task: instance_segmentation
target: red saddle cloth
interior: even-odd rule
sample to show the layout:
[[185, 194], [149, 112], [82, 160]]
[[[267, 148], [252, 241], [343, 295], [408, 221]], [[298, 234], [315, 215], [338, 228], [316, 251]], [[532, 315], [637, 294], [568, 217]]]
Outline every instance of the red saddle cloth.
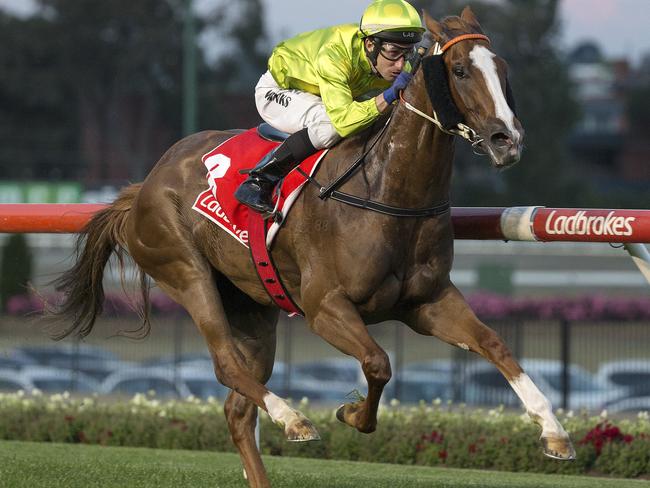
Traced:
[[[254, 128], [234, 136], [203, 156], [202, 161], [206, 167], [209, 188], [198, 196], [193, 206], [195, 210], [215, 223], [231, 235], [244, 246], [249, 247], [249, 208], [239, 203], [233, 195], [237, 187], [248, 177], [244, 174], [240, 174], [240, 170], [252, 168], [269, 152], [281, 143], [262, 139]], [[304, 176], [294, 169], [282, 182], [278, 207], [285, 221], [291, 207], [307, 180]], [[311, 156], [300, 164], [301, 170], [311, 176], [315, 171], [325, 152], [324, 150]], [[267, 222], [267, 237], [266, 244], [268, 249], [281, 226], [270, 218]], [[274, 194], [274, 201], [278, 200]]]

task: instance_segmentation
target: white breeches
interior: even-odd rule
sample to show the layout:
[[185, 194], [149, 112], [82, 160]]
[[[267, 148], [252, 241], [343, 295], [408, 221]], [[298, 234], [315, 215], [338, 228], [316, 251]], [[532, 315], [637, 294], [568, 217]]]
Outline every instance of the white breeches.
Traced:
[[277, 129], [292, 134], [307, 127], [310, 140], [316, 149], [329, 148], [342, 138], [334, 129], [321, 98], [308, 92], [292, 89], [282, 89], [276, 82], [268, 70], [260, 79], [255, 89], [255, 96], [256, 106], [263, 120]]

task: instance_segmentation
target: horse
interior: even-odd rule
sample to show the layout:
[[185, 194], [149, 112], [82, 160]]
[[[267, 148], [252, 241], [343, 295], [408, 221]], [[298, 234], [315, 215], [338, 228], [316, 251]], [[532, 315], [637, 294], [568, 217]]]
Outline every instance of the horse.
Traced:
[[[568, 435], [553, 413], [551, 404], [524, 372], [498, 334], [478, 319], [449, 278], [453, 259], [453, 233], [449, 203], [455, 135], [461, 135], [488, 156], [493, 167], [502, 169], [520, 161], [524, 132], [512, 105], [505, 62], [491, 50], [490, 44], [473, 12], [466, 7], [461, 14], [437, 21], [424, 12], [424, 23], [434, 44], [423, 54], [422, 63], [381, 131], [375, 126], [344, 140], [327, 153], [317, 173], [318, 179], [334, 181], [366, 147], [364, 162], [341, 183], [340, 189], [392, 209], [438, 208], [439, 212], [401, 216], [359, 208], [334, 199], [320, 199], [317, 186], [307, 185], [293, 207], [273, 245], [272, 255], [288, 293], [302, 310], [311, 330], [342, 352], [359, 360], [367, 382], [367, 396], [338, 407], [336, 418], [363, 433], [372, 433], [377, 427], [377, 411], [383, 388], [392, 376], [388, 355], [368, 333], [367, 324], [397, 319], [421, 335], [436, 337], [447, 343], [478, 354], [493, 363], [512, 386], [531, 418], [540, 426], [543, 452], [554, 459], [569, 460], [576, 456]], [[74, 333], [82, 338], [89, 333], [102, 309], [104, 268], [112, 254], [129, 254], [141, 272], [140, 288], [146, 301], [149, 276], [175, 301], [186, 309], [205, 340], [212, 358], [217, 379], [231, 390], [224, 405], [229, 429], [251, 488], [271, 486], [253, 436], [259, 406], [283, 429], [288, 441], [319, 440], [318, 432], [310, 420], [264, 386], [273, 371], [278, 311], [260, 282], [248, 251], [229, 235], [191, 209], [195, 196], [205, 189], [205, 170], [199, 157], [233, 135], [233, 131], [203, 131], [180, 140], [165, 153], [142, 183], [128, 185], [110, 206], [96, 214], [79, 237], [77, 261], [55, 283], [64, 296], [58, 314], [73, 319], [57, 338]], [[444, 110], [437, 105], [446, 97], [458, 119], [452, 129], [441, 122]], [[150, 326], [146, 314], [143, 323], [144, 334]], [[374, 136], [376, 144], [366, 144]]]

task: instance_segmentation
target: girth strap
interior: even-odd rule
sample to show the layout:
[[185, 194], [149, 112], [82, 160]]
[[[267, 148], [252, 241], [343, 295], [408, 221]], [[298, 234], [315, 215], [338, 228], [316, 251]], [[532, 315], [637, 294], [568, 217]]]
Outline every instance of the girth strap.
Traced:
[[248, 227], [249, 237], [249, 243], [251, 254], [255, 268], [262, 284], [269, 295], [276, 304], [291, 315], [304, 315], [303, 311], [296, 304], [291, 297], [282, 283], [266, 244], [267, 227], [262, 215], [249, 209]]

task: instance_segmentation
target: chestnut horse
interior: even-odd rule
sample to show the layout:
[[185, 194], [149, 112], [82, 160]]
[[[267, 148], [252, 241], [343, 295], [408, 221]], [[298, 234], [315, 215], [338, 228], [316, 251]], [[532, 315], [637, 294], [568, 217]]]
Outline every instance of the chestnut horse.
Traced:
[[[310, 329], [344, 353], [358, 359], [369, 385], [366, 398], [340, 406], [337, 419], [367, 434], [375, 430], [380, 396], [392, 373], [387, 355], [368, 333], [366, 324], [387, 320], [399, 320], [417, 332], [482, 355], [503, 373], [535, 422], [540, 425], [543, 450], [550, 458], [573, 459], [575, 454], [569, 437], [554, 415], [549, 401], [526, 375], [500, 337], [477, 318], [449, 277], [453, 258], [453, 234], [448, 202], [452, 169], [454, 133], [462, 135], [489, 156], [494, 167], [503, 168], [519, 160], [524, 132], [510, 105], [505, 62], [490, 50], [489, 42], [470, 8], [437, 22], [425, 14], [425, 25], [436, 44], [426, 52], [421, 65], [383, 131], [371, 129], [341, 142], [327, 154], [316, 177], [321, 181], [335, 181], [362, 152], [368, 138], [380, 141], [370, 147], [363, 166], [343, 183], [340, 190], [384, 204], [405, 209], [438, 207], [442, 211], [426, 216], [397, 217], [319, 198], [317, 186], [308, 185], [298, 198], [271, 251], [287, 290], [303, 311]], [[57, 281], [66, 296], [59, 313], [75, 320], [59, 337], [74, 333], [87, 336], [103, 306], [103, 270], [111, 254], [128, 252], [142, 272], [153, 278], [161, 289], [187, 310], [208, 344], [218, 380], [232, 390], [225, 403], [225, 415], [251, 487], [271, 486], [253, 437], [258, 407], [266, 411], [274, 422], [283, 427], [288, 440], [314, 440], [320, 437], [311, 422], [264, 386], [271, 374], [274, 360], [278, 311], [258, 279], [248, 250], [229, 235], [191, 209], [195, 198], [207, 185], [200, 157], [233, 134], [210, 130], [187, 137], [168, 150], [142, 184], [127, 186], [111, 206], [95, 215], [80, 238], [78, 263]], [[464, 122], [451, 131], [435, 121], [443, 117], [435, 101], [444, 90]], [[443, 76], [435, 80], [435, 59]], [[141, 282], [144, 296], [148, 291], [145, 278]]]

